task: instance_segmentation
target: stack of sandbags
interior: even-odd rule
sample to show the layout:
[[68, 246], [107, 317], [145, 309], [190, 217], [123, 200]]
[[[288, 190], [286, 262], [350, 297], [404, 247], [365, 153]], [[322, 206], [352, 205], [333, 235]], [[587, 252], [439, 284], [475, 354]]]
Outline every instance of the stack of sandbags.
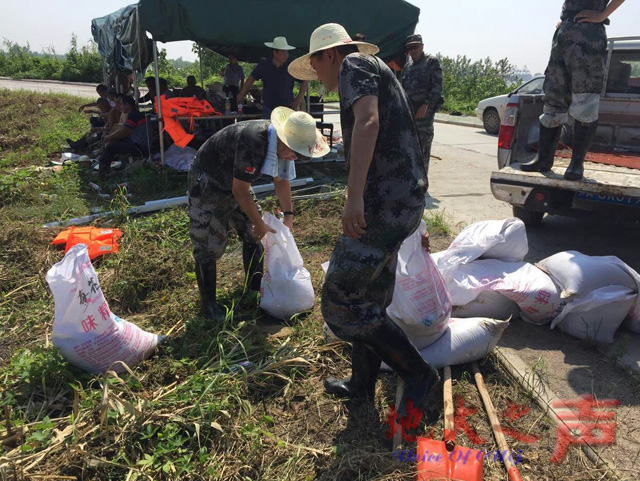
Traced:
[[561, 299], [559, 290], [550, 276], [532, 264], [521, 262], [507, 262], [494, 259], [486, 259], [473, 262], [450, 270], [447, 277], [447, 283], [451, 296], [461, 307], [455, 309], [455, 315], [459, 317], [463, 314], [476, 314], [470, 317], [487, 317], [491, 314], [499, 319], [506, 319], [515, 313], [520, 315], [523, 320], [539, 325], [551, 322], [563, 309], [566, 302]]
[[616, 256], [588, 256], [576, 251], [568, 251], [556, 254], [538, 263], [538, 267], [552, 277], [560, 289], [560, 297], [567, 305], [552, 322], [551, 329], [557, 326], [560, 330], [580, 339], [588, 339], [596, 342], [611, 343], [616, 331], [627, 317], [626, 326], [636, 332], [640, 332], [640, 317], [638, 313], [638, 289], [640, 285], [640, 276]]
[[454, 317], [484, 317], [498, 319], [505, 319], [518, 315], [528, 322], [543, 324], [550, 322], [562, 310], [563, 304], [553, 280], [546, 274], [534, 266], [522, 261], [529, 250], [524, 223], [515, 217], [509, 219], [479, 222], [467, 227], [459, 234], [448, 249], [433, 256], [444, 278], [452, 300]]

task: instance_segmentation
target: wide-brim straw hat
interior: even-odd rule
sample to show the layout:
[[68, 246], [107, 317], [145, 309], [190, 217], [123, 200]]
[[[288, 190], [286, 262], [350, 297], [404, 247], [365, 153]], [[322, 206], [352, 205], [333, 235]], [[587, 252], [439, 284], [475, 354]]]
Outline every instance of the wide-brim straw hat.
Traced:
[[330, 23], [321, 26], [315, 29], [311, 36], [310, 41], [309, 53], [292, 61], [288, 68], [289, 73], [295, 78], [301, 80], [315, 80], [318, 78], [316, 73], [310, 64], [310, 57], [317, 52], [335, 47], [346, 45], [356, 45], [360, 52], [373, 55], [379, 53], [379, 48], [375, 45], [365, 42], [357, 41], [353, 41], [345, 29], [341, 25], [334, 23]]
[[286, 37], [280, 37], [275, 37], [273, 41], [274, 42], [265, 42], [264, 44], [268, 47], [272, 49], [281, 50], [293, 50], [296, 48], [293, 46], [288, 45]]
[[302, 155], [315, 158], [325, 156], [330, 150], [326, 140], [322, 133], [316, 127], [316, 120], [306, 112], [296, 111], [286, 107], [277, 107], [272, 111], [270, 119], [276, 130], [279, 139], [294, 151]]

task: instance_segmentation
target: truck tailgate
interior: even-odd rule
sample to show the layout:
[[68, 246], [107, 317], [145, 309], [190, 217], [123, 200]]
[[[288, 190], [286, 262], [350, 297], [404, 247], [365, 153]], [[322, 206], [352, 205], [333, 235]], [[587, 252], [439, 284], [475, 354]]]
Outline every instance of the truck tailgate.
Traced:
[[569, 163], [569, 160], [556, 157], [552, 172], [543, 173], [535, 172], [524, 172], [520, 170], [518, 162], [505, 167], [498, 171], [491, 172], [491, 184], [500, 184], [528, 186], [544, 186], [571, 191], [613, 196], [624, 196], [640, 198], [640, 170], [611, 165], [588, 162], [584, 162], [584, 179], [580, 181], [567, 181], [562, 177]]

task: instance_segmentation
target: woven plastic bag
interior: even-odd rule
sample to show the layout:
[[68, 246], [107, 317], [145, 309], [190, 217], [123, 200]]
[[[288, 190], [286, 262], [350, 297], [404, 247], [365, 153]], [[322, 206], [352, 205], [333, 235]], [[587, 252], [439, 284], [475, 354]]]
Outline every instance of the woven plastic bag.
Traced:
[[270, 213], [266, 213], [263, 217], [264, 222], [277, 232], [267, 234], [262, 240], [265, 250], [265, 271], [262, 279], [261, 290], [260, 307], [273, 316], [281, 319], [286, 320], [299, 313], [312, 309], [315, 302], [315, 295], [309, 272], [303, 265], [303, 261], [291, 232], [282, 222]]
[[162, 338], [157, 335], [146, 332], [135, 325], [120, 318], [111, 312], [102, 292], [97, 275], [89, 258], [87, 248], [84, 244], [78, 244], [71, 248], [62, 260], [56, 264], [47, 272], [46, 279], [54, 296], [55, 310], [52, 338], [53, 343], [69, 362], [92, 373], [102, 373], [109, 369], [120, 371], [124, 370], [123, 366], [114, 363], [120, 361], [131, 367], [151, 354]]
[[396, 280], [392, 302], [387, 308], [387, 314], [402, 327], [412, 339], [421, 338], [419, 343], [423, 348], [436, 341], [443, 333], [452, 309], [451, 300], [445, 283], [435, 263], [428, 252], [421, 246], [421, 239], [426, 231], [426, 225], [423, 220], [418, 229], [404, 241], [398, 254], [398, 261], [396, 271]]

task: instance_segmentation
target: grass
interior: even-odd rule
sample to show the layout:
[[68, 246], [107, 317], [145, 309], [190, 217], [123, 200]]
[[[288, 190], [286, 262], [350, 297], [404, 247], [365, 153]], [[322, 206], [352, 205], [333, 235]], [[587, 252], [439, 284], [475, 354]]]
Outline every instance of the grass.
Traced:
[[[54, 304], [43, 275], [64, 253], [48, 244], [60, 230], [41, 228], [43, 222], [87, 214], [91, 207], [116, 208], [123, 212], [129, 201], [119, 195], [110, 203], [101, 199], [88, 186], [87, 172], [68, 166], [59, 174], [33, 171], [61, 152], [61, 138], [81, 135], [85, 119], [75, 112], [78, 101], [70, 97], [0, 92], [0, 105], [12, 106], [3, 110], [0, 135], [4, 139], [17, 134], [8, 112], [29, 112], [22, 134], [28, 143], [4, 142], [0, 160], [4, 188], [0, 216], [0, 390], [0, 405], [7, 408], [0, 430], [0, 476], [4, 479], [27, 480], [45, 476], [84, 480], [413, 480], [416, 465], [394, 460], [384, 418], [395, 391], [395, 377], [381, 374], [374, 411], [336, 400], [323, 393], [322, 378], [345, 375], [349, 368], [349, 345], [324, 342], [319, 301], [311, 312], [279, 325], [259, 312], [257, 294], [244, 290], [240, 243], [234, 235], [219, 266], [218, 298], [230, 313], [223, 326], [215, 326], [198, 315], [198, 298], [185, 209], [168, 210], [141, 217], [117, 216], [108, 223], [124, 231], [119, 254], [96, 262], [95, 268], [112, 311], [150, 332], [171, 334], [152, 356], [123, 374], [91, 375], [68, 364], [50, 343]], [[320, 264], [328, 260], [340, 230], [339, 220], [345, 197], [338, 195], [329, 200], [298, 200], [294, 234], [319, 296], [323, 275]], [[522, 472], [532, 480], [588, 480], [597, 478], [576, 450], [566, 464], [551, 467], [548, 462], [554, 443], [554, 428], [535, 406], [528, 415], [508, 422], [510, 427], [541, 437], [537, 444], [525, 444], [509, 439], [515, 451], [523, 450]], [[151, 199], [185, 194], [185, 174], [148, 170], [103, 184], [104, 191], [114, 182], [127, 179], [136, 204]], [[455, 394], [463, 396], [467, 407], [478, 410], [467, 420], [484, 441], [475, 448], [496, 451], [489, 423], [469, 374], [462, 368], [454, 368]], [[526, 393], [508, 379], [491, 356], [483, 364], [486, 382], [499, 412], [506, 410], [510, 402], [531, 405]], [[428, 217], [433, 252], [444, 249], [451, 241], [450, 230], [443, 214]], [[436, 437], [442, 436], [442, 389], [433, 390], [430, 413], [422, 430], [434, 428]], [[329, 179], [332, 166], [300, 165], [299, 174]], [[486, 461], [485, 480], [505, 479], [502, 464]], [[253, 362], [255, 370], [229, 369], [244, 359]], [[457, 440], [466, 447], [474, 445], [464, 433]], [[266, 211], [275, 205], [273, 197], [261, 201]], [[55, 199], [42, 199], [40, 194], [56, 194]], [[31, 155], [32, 149], [42, 149], [43, 154]], [[345, 179], [341, 169], [332, 176]], [[46, 108], [49, 122], [41, 119]]]

